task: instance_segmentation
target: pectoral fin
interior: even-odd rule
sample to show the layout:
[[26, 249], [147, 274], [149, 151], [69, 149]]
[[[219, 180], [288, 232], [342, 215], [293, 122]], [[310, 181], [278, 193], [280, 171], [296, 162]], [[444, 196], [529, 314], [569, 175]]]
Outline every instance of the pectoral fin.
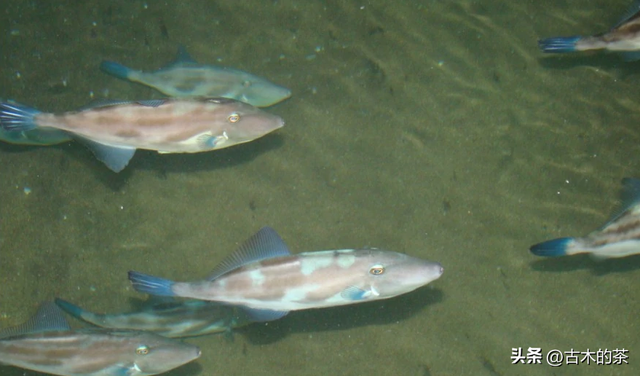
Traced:
[[196, 141], [198, 145], [198, 147], [202, 150], [211, 150], [216, 148], [218, 144], [218, 142], [225, 138], [221, 136], [215, 136], [209, 133], [205, 133], [198, 136]]
[[366, 300], [375, 295], [377, 295], [371, 290], [365, 290], [355, 286], [351, 286], [341, 291], [341, 295], [345, 300], [354, 301], [359, 301]]

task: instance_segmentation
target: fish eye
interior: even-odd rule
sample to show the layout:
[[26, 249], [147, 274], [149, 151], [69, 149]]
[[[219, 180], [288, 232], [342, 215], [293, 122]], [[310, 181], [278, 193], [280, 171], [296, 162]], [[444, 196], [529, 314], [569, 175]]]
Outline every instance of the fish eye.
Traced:
[[369, 272], [373, 275], [381, 275], [383, 274], [385, 270], [384, 266], [380, 265], [375, 265], [371, 267]]
[[135, 349], [137, 355], [147, 355], [150, 351], [150, 350], [146, 345], [142, 345]]
[[232, 114], [228, 116], [228, 121], [232, 123], [235, 123], [239, 121], [240, 119], [240, 115], [236, 113], [232, 113]]

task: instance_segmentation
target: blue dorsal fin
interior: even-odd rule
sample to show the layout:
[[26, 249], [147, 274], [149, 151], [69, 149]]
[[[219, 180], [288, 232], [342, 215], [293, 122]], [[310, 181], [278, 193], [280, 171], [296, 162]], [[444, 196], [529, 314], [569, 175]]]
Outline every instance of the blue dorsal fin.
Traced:
[[78, 109], [78, 111], [82, 111], [99, 108], [103, 108], [116, 106], [121, 105], [125, 105], [129, 104], [134, 103], [134, 101], [120, 100], [98, 100], [90, 103]]
[[152, 99], [150, 100], [140, 100], [136, 101], [122, 100], [103, 100], [95, 101], [78, 109], [78, 111], [82, 111], [94, 109], [111, 107], [123, 105], [136, 104], [149, 107], [158, 107], [167, 102], [169, 99]]
[[623, 186], [623, 190], [621, 196], [622, 199], [620, 207], [611, 218], [601, 229], [604, 229], [623, 215], [631, 208], [636, 205], [640, 204], [640, 179], [632, 178], [625, 178], [622, 180]]
[[134, 102], [143, 106], [154, 107], [158, 107], [162, 105], [168, 101], [165, 99], [154, 99], [150, 100], [142, 100]]
[[48, 331], [66, 331], [71, 329], [61, 310], [54, 302], [44, 302], [39, 307], [37, 311], [32, 317], [22, 324], [0, 330], [0, 338], [8, 337], [27, 334]]
[[176, 56], [176, 59], [165, 68], [177, 66], [188, 66], [199, 65], [198, 62], [194, 60], [183, 45], [179, 45]]
[[640, 0], [637, 0], [633, 2], [633, 3], [627, 10], [623, 15], [618, 23], [617, 23], [610, 29], [613, 30], [619, 27], [636, 16], [637, 13], [640, 12]]
[[286, 245], [274, 229], [268, 227], [264, 227], [245, 241], [237, 250], [222, 261], [207, 278], [207, 280], [213, 280], [241, 266], [246, 264], [276, 257], [287, 256], [291, 254]]

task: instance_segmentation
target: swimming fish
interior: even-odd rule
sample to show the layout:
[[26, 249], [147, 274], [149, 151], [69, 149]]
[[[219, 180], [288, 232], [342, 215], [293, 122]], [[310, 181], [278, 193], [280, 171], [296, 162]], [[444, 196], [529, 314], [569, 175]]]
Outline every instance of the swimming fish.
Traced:
[[0, 330], [0, 363], [49, 374], [65, 376], [131, 376], [154, 375], [165, 372], [197, 359], [201, 355], [198, 347], [154, 334], [138, 331], [127, 331], [99, 329], [95, 330], [85, 329], [71, 330], [60, 309], [52, 302], [42, 304], [35, 315], [28, 321], [15, 327]]
[[530, 250], [534, 255], [552, 257], [587, 253], [599, 259], [623, 257], [640, 253], [640, 179], [626, 178], [623, 181], [623, 202], [622, 209], [604, 226], [584, 237], [579, 238], [565, 237], [543, 242], [532, 246]]
[[125, 168], [137, 149], [155, 150], [161, 153], [191, 153], [215, 150], [250, 141], [263, 136], [283, 126], [284, 122], [281, 118], [244, 103], [227, 98], [198, 98], [196, 99], [168, 99], [137, 101], [112, 101], [88, 107], [78, 111], [59, 114], [45, 113], [14, 102], [0, 102], [0, 127], [5, 131], [28, 132], [35, 130], [56, 130], [66, 132], [85, 144], [103, 162], [113, 171], [118, 172]]
[[538, 42], [540, 48], [543, 52], [552, 53], [561, 53], [592, 50], [604, 50], [616, 52], [620, 52], [625, 60], [630, 61], [640, 60], [640, 1], [635, 1], [633, 5], [621, 20], [607, 32], [591, 36], [583, 36], [555, 37], [543, 39]]
[[286, 315], [289, 311], [305, 309], [337, 306], [389, 298], [409, 292], [439, 278], [444, 270], [439, 263], [426, 261], [398, 253], [374, 249], [351, 249], [309, 252], [292, 255], [275, 230], [265, 226], [250, 238], [220, 264], [206, 280], [193, 282], [176, 282], [131, 271], [128, 276], [134, 287], [139, 292], [162, 296], [176, 296], [215, 301], [236, 305], [242, 305], [254, 310], [254, 316], [273, 319]]
[[140, 83], [151, 87], [169, 96], [176, 97], [194, 97], [199, 96], [232, 98], [259, 107], [271, 106], [290, 97], [292, 91], [262, 78], [240, 70], [224, 67], [198, 64], [181, 45], [178, 51], [178, 56], [175, 62], [155, 72], [145, 72], [132, 69], [118, 63], [104, 60], [101, 64], [101, 70], [122, 79]]
[[56, 299], [55, 303], [66, 312], [77, 318], [101, 327], [113, 329], [120, 329], [141, 330], [155, 333], [170, 338], [178, 338], [196, 336], [230, 331], [231, 329], [246, 325], [254, 321], [242, 308], [218, 303], [197, 300], [171, 301], [159, 303], [137, 312], [114, 314], [99, 314], [90, 312], [62, 299]]

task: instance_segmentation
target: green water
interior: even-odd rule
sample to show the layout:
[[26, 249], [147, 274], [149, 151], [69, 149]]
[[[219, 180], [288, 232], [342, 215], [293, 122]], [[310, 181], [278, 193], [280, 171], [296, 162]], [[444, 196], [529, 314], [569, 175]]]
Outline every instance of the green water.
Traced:
[[[157, 69], [171, 60], [180, 43], [200, 62], [227, 65], [259, 75], [293, 90], [293, 98], [267, 110], [285, 118], [286, 127], [260, 140], [221, 151], [189, 155], [163, 155], [139, 150], [123, 173], [114, 174], [77, 142], [50, 147], [0, 146], [0, 327], [17, 324], [31, 315], [40, 301], [61, 297], [95, 311], [127, 311], [141, 295], [132, 290], [125, 274], [131, 269], [181, 280], [205, 277], [217, 263], [263, 225], [274, 226], [294, 252], [372, 245], [443, 263], [444, 276], [423, 289], [386, 301], [332, 309], [295, 312], [275, 323], [253, 325], [236, 332], [233, 342], [220, 335], [187, 340], [202, 347], [203, 356], [195, 363], [166, 374], [171, 376], [258, 375], [637, 375], [640, 257], [598, 263], [585, 256], [543, 260], [528, 253], [528, 246], [553, 237], [583, 235], [602, 225], [617, 207], [621, 178], [638, 175], [640, 135], [640, 63], [625, 63], [615, 55], [544, 56], [537, 48], [537, 38], [560, 35], [591, 34], [609, 29], [627, 9], [629, 1], [267, 1], [147, 1], [100, 1], [13, 1], [0, 12], [0, 95], [50, 112], [75, 109], [95, 99], [146, 99], [162, 97], [152, 89], [118, 80], [99, 72], [99, 62], [106, 58], [139, 69]], [[628, 348], [629, 365], [595, 366], [511, 365], [513, 347], [572, 350]], [[2, 366], [2, 376], [36, 375], [28, 371]]]

